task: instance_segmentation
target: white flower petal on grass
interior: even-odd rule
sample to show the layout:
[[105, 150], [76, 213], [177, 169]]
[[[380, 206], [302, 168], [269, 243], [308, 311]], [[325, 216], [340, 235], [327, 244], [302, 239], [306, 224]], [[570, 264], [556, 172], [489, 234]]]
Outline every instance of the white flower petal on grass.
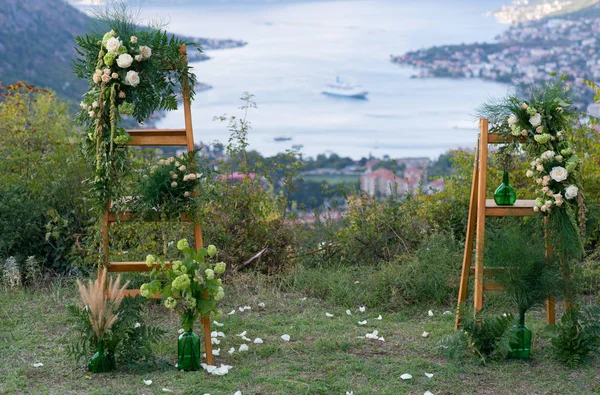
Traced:
[[216, 368], [217, 370], [217, 367], [213, 365], [208, 365], [207, 364], [206, 369], [207, 372], [212, 374], [212, 371], [213, 373]]
[[239, 350], [240, 352], [244, 352], [249, 350], [249, 348], [247, 344], [242, 344], [241, 346], [240, 344]]
[[258, 307], [262, 308], [263, 309], [264, 309], [266, 305], [265, 304], [264, 302], [260, 302], [258, 305]]
[[305, 301], [307, 298], [308, 297], [304, 297], [299, 299], [301, 301]]
[[360, 282], [358, 280], [353, 283], [355, 284], [359, 284]]
[[215, 375], [222, 376], [228, 373], [232, 366], [228, 365], [225, 365], [221, 364], [221, 366], [213, 371], [212, 374]]
[[178, 331], [178, 334], [180, 334], [184, 333], [184, 329], [182, 328], [181, 327]]
[[434, 314], [432, 310], [429, 310], [428, 312], [428, 316], [430, 316], [430, 317], [434, 316]]
[[138, 322], [137, 322], [134, 324], [134, 328], [138, 328], [142, 325]]
[[352, 314], [350, 310], [348, 309], [347, 308], [346, 313], [347, 315], [351, 316]]
[[235, 348], [233, 347], [231, 348], [230, 348], [228, 352], [229, 354], [233, 354], [235, 352]]
[[236, 391], [234, 395], [242, 395], [242, 392], [238, 390], [239, 391]]
[[325, 313], [326, 317], [329, 317], [330, 318], [334, 316], [334, 315], [327, 312]]
[[435, 375], [432, 373], [425, 373], [425, 376], [429, 378], [431, 378]]
[[212, 355], [215, 356], [219, 356], [220, 354], [220, 348], [215, 350], [214, 348], [212, 351]]
[[249, 342], [253, 341], [249, 338], [245, 336], [240, 337], [242, 338], [242, 340]]
[[286, 341], [290, 341], [290, 336], [289, 334], [285, 334], [281, 336], [281, 338], [282, 340], [288, 342]]
[[216, 338], [217, 336], [217, 331], [212, 331], [211, 334], [211, 338]]
[[423, 394], [426, 395], [434, 395], [432, 392], [428, 391], [427, 391]]
[[361, 325], [365, 325], [367, 324], [367, 320], [363, 320], [365, 321], [359, 321], [358, 324]]
[[425, 331], [424, 331], [421, 336], [424, 338], [427, 338], [430, 334], [429, 332]]
[[373, 339], [377, 339], [376, 340], [380, 337], [378, 337], [378, 332], [379, 331], [375, 330], [371, 333], [367, 333], [365, 336], [365, 338]]
[[242, 333], [236, 335], [236, 336], [241, 337], [245, 336], [247, 333], [247, 331], [245, 331], [241, 332]]
[[452, 315], [452, 312], [450, 311], [445, 311], [444, 310], [443, 315]]
[[213, 321], [213, 324], [218, 327], [221, 327], [225, 325], [222, 323], [216, 322], [218, 321]]
[[359, 310], [360, 312], [364, 312], [366, 311], [366, 307], [365, 306], [361, 306], [360, 308], [359, 306]]
[[380, 336], [378, 340], [384, 342], [385, 342], [385, 340], [383, 336], [381, 338]]
[[240, 312], [244, 312], [245, 311], [244, 307], [239, 307], [238, 309]]
[[235, 314], [235, 310], [233, 310], [229, 312], [228, 315], [232, 315]]
[[349, 391], [346, 391], [346, 395], [354, 395], [352, 389], [351, 391], [347, 392]]
[[412, 379], [412, 375], [406, 373], [404, 374], [403, 374], [399, 377], [403, 380], [407, 380]]
[[246, 310], [251, 310], [251, 307], [249, 306], [244, 306], [243, 309]]
[[211, 343], [214, 345], [218, 345], [220, 344], [220, 340], [217, 340], [219, 339], [213, 337], [212, 339], [211, 337]]
[[170, 389], [166, 388], [162, 388], [163, 393], [164, 392], [172, 393], [174, 392]]
[[219, 337], [225, 337], [225, 334], [223, 332], [219, 331], [217, 333], [218, 338]]
[[44, 366], [43, 363], [39, 362], [37, 363], [33, 363], [32, 366], [38, 368], [36, 367], [40, 367]]
[[143, 380], [144, 384], [148, 386], [152, 384], [153, 381], [151, 380]]
[[255, 338], [253, 342], [255, 344], [262, 344], [265, 342], [260, 338]]
[[382, 316], [380, 315], [375, 319], [380, 320], [382, 320]]

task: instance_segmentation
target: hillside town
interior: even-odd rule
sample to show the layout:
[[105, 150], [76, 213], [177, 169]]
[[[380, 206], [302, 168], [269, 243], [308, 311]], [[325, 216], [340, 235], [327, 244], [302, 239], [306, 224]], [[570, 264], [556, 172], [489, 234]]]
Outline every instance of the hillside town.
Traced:
[[498, 37], [495, 43], [443, 46], [409, 52], [403, 55], [391, 57], [392, 62], [402, 65], [413, 66], [419, 71], [413, 77], [422, 78], [438, 77], [461, 78], [478, 78], [506, 83], [521, 81], [538, 83], [551, 78], [551, 73], [568, 74], [573, 84], [578, 102], [589, 105], [593, 100], [593, 93], [582, 80], [597, 80], [600, 76], [600, 43], [597, 37], [600, 30], [600, 3], [587, 9], [585, 13], [574, 13], [562, 18], [545, 19], [538, 21], [529, 21], [514, 25]]

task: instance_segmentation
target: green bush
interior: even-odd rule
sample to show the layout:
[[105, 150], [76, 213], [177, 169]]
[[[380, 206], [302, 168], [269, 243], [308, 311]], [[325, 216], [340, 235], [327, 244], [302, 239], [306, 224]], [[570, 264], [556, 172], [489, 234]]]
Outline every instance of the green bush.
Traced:
[[21, 185], [16, 185], [0, 184], [0, 229], [2, 229], [2, 235], [0, 238], [0, 257], [39, 255], [41, 250], [44, 246], [44, 219], [43, 202]]
[[590, 305], [581, 309], [577, 308], [572, 309], [565, 312], [557, 324], [552, 337], [551, 342], [553, 356], [560, 362], [571, 367], [578, 365], [589, 359], [591, 353], [600, 348], [600, 307], [594, 305]]

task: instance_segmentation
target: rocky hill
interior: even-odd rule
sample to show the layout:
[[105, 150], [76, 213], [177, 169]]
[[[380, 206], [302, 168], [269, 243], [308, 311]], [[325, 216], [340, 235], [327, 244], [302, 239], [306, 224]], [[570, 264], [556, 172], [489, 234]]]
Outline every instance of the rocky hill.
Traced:
[[[21, 80], [38, 86], [51, 88], [64, 98], [78, 101], [87, 84], [74, 75], [71, 70], [71, 59], [75, 56], [74, 37], [99, 29], [97, 21], [80, 11], [64, 0], [0, 0], [0, 83], [6, 85]], [[230, 48], [245, 45], [243, 41], [194, 38], [185, 38], [200, 44], [206, 49]], [[189, 60], [197, 61], [209, 59], [200, 53]]]

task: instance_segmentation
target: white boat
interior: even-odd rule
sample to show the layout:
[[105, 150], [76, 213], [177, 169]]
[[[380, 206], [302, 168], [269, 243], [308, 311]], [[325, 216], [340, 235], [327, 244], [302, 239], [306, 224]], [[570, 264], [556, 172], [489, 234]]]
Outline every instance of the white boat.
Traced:
[[351, 98], [360, 99], [366, 99], [368, 92], [363, 89], [359, 86], [349, 84], [341, 81], [339, 77], [337, 77], [335, 82], [327, 85], [322, 92], [323, 94], [331, 96]]

